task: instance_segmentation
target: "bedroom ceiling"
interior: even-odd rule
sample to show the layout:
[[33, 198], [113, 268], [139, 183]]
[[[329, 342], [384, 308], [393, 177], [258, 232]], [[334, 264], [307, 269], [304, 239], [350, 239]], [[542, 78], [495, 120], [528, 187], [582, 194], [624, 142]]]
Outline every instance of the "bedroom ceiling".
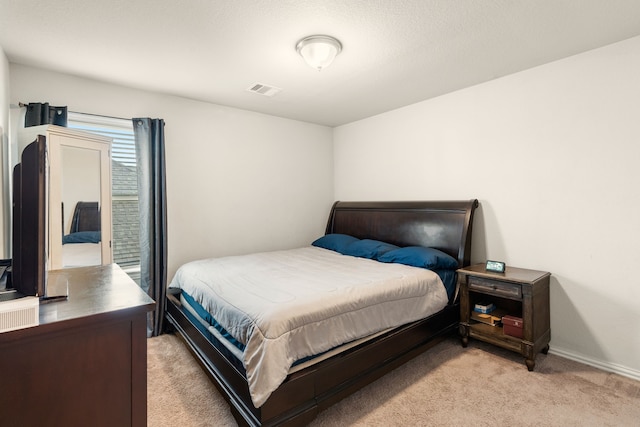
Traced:
[[[11, 62], [33, 66], [112, 83], [331, 126], [344, 124], [639, 35], [640, 31], [640, 0], [285, 0], [106, 0], [100, 1], [72, 0], [0, 0], [0, 45]], [[307, 66], [294, 50], [298, 40], [312, 34], [328, 34], [341, 40], [344, 49], [329, 68], [319, 72]], [[270, 98], [246, 90], [258, 82], [283, 89]]]

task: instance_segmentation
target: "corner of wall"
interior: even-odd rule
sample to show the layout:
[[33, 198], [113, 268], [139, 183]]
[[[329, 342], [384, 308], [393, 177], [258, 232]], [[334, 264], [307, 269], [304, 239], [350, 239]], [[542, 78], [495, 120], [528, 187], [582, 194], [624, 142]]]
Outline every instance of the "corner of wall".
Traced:
[[8, 236], [8, 219], [10, 214], [9, 209], [10, 205], [8, 197], [9, 193], [8, 190], [9, 180], [4, 178], [8, 173], [8, 169], [5, 165], [8, 154], [9, 105], [10, 101], [9, 90], [9, 61], [0, 45], [0, 173], [2, 185], [0, 187], [0, 243], [0, 258], [6, 258], [9, 251]]

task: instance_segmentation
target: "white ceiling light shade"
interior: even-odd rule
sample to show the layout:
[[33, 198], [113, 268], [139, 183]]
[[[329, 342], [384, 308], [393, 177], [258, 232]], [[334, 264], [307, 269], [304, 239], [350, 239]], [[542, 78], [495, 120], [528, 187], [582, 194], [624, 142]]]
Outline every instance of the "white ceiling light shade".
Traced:
[[342, 48], [341, 42], [332, 37], [324, 35], [313, 35], [304, 38], [297, 43], [296, 50], [310, 66], [318, 70], [328, 67], [333, 61], [337, 55], [341, 52]]

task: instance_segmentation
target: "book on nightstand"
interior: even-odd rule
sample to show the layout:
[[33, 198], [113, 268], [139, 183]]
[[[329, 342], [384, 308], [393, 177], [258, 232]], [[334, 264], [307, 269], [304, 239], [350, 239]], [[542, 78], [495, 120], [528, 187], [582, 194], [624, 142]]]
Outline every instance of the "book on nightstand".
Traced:
[[474, 310], [475, 312], [484, 313], [490, 313], [495, 310], [496, 307], [494, 303], [480, 302], [474, 305]]
[[502, 317], [506, 314], [506, 310], [502, 310], [497, 308], [490, 313], [481, 313], [474, 311], [471, 312], [471, 319], [488, 325], [495, 326], [501, 323]]

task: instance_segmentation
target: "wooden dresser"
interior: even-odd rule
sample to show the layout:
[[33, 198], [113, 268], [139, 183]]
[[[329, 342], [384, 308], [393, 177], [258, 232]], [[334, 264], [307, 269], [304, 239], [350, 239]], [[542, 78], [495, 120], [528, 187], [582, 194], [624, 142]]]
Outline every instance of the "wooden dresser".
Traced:
[[0, 374], [0, 425], [8, 426], [145, 426], [147, 421], [147, 359], [146, 322], [147, 312], [153, 310], [155, 303], [116, 265], [99, 266], [50, 271], [47, 286], [68, 287], [68, 300], [39, 304], [39, 326], [0, 333], [0, 355], [2, 366]]

